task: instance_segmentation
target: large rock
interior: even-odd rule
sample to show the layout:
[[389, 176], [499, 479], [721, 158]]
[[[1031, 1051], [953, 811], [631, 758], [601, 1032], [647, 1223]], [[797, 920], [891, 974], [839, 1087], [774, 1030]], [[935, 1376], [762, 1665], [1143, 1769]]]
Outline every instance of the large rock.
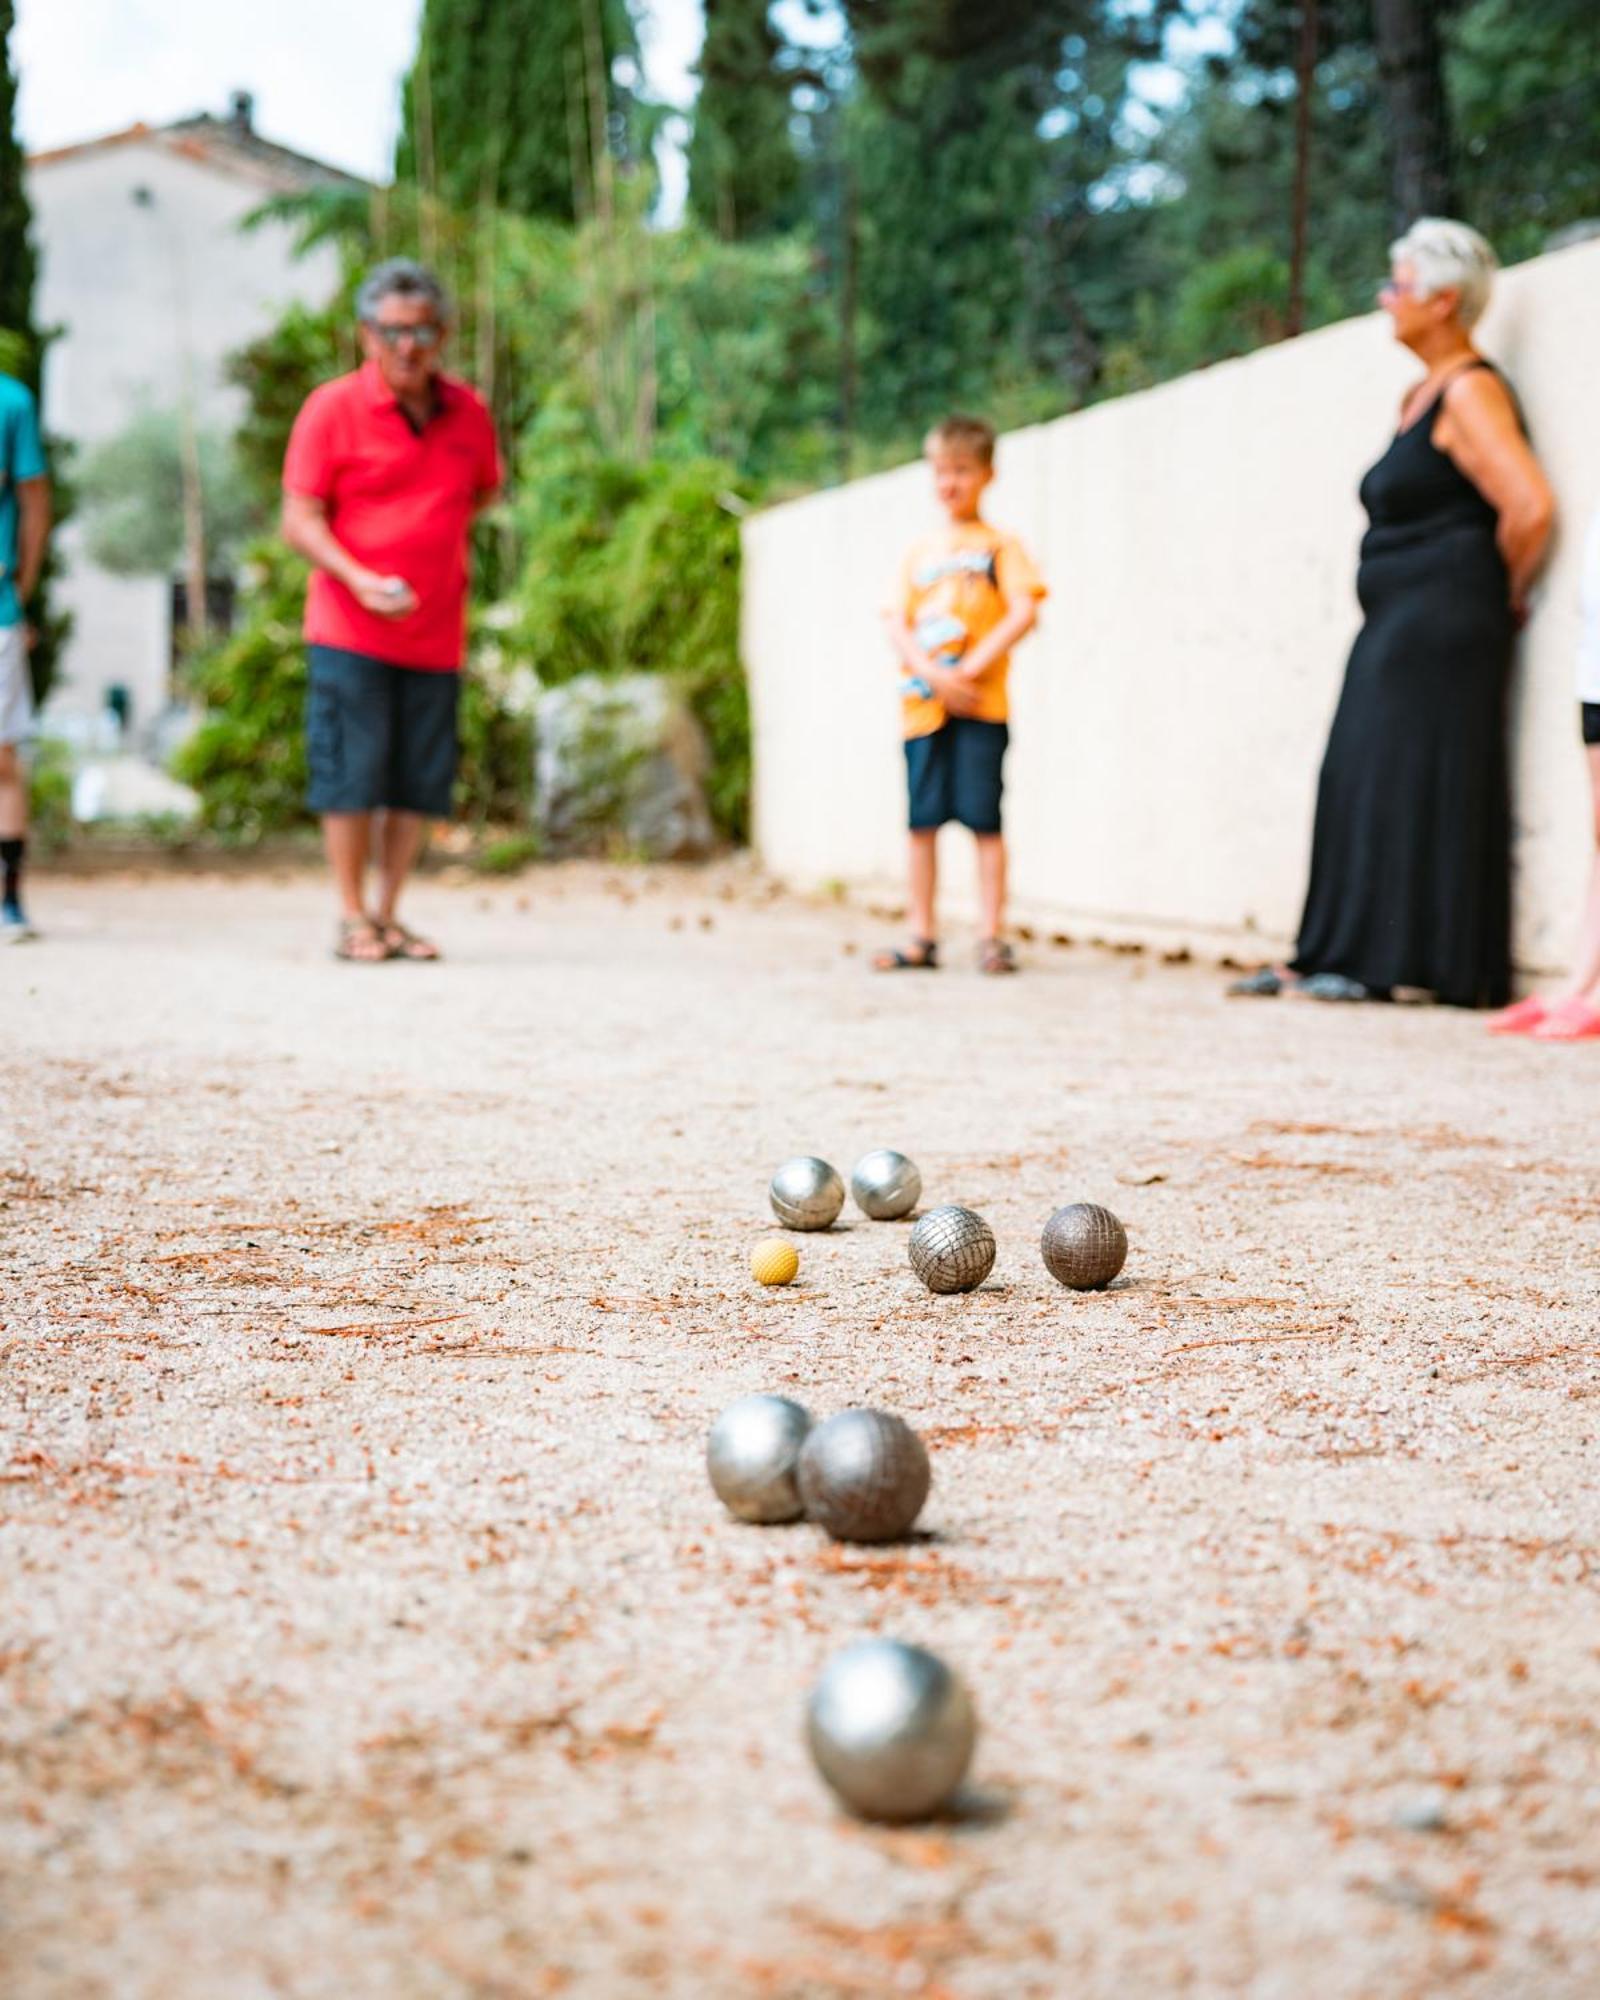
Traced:
[[545, 851], [554, 854], [602, 851], [619, 847], [647, 859], [697, 858], [711, 852], [716, 836], [702, 786], [710, 762], [703, 732], [680, 696], [658, 675], [609, 676], [585, 675], [540, 694], [535, 711], [535, 818]]

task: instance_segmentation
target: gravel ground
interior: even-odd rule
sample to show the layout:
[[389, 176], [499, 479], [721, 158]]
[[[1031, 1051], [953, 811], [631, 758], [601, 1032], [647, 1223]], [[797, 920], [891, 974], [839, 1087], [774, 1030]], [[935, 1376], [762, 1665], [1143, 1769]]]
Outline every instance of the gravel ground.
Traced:
[[[750, 874], [569, 870], [490, 889], [429, 882], [414, 910], [451, 948], [446, 966], [336, 967], [320, 884], [303, 877], [39, 882], [50, 940], [4, 958], [4, 1430], [0, 1440], [0, 1986], [11, 2000], [497, 1996], [1264, 1996], [1592, 1996], [1600, 1985], [1600, 1681], [1595, 1052], [1493, 1044], [1474, 1020], [1434, 1011], [1223, 1002], [1214, 971], [1040, 943], [1020, 980], [867, 978], [862, 958], [883, 924], [775, 897]], [[724, 1518], [702, 1476], [703, 1434], [725, 1402], [768, 1387], [825, 1411], [874, 1401], [921, 1428], [936, 1470], [922, 1537], [876, 1552]], [[832, 1649], [866, 1630], [932, 1643], [968, 1678], [984, 1722], [970, 1793], [943, 1823], [883, 1832], [844, 1819], [811, 1771], [799, 1734], [803, 1693]], [[904, 1226], [851, 1222], [803, 1243], [800, 1285], [762, 1295], [746, 1275], [771, 1166], [799, 1150], [849, 1163], [879, 1143], [914, 1155], [927, 1193], [984, 1211], [1002, 1244], [994, 1279], [971, 1298], [930, 1299], [906, 1271]], [[1053, 1286], [1035, 1251], [1044, 1216], [1074, 1197], [1116, 1207], [1134, 1246], [1117, 1288], [1079, 1299]]]

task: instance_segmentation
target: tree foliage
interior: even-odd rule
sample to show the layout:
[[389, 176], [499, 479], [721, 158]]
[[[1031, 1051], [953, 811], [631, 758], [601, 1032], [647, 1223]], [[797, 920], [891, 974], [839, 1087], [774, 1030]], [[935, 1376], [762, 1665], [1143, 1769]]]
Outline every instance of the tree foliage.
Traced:
[[[83, 459], [76, 481], [87, 551], [99, 566], [117, 576], [169, 575], [177, 571], [184, 555], [185, 485], [182, 427], [177, 413], [152, 408], [141, 411], [123, 431], [90, 451]], [[230, 437], [214, 430], [202, 432], [195, 441], [208, 574], [223, 577], [233, 570], [249, 537], [264, 527], [261, 505], [249, 489]]]
[[914, 432], [933, 408], [976, 401], [1012, 421], [1081, 399], [1094, 385], [1100, 336], [1092, 304], [1097, 262], [1088, 224], [1096, 189], [1117, 161], [1119, 126], [1132, 63], [1155, 47], [1155, 29], [1142, 17], [1116, 18], [1102, 0], [1009, 0], [979, 9], [940, 0], [847, 0], [851, 60], [840, 127], [841, 172], [849, 177], [856, 238], [841, 249], [854, 263], [861, 347], [859, 417], [863, 429]]
[[1591, 0], [1479, 0], [1451, 17], [1445, 36], [1445, 69], [1457, 147], [1455, 171], [1466, 209], [1491, 235], [1504, 257], [1534, 254], [1553, 233], [1580, 222], [1600, 219], [1600, 8]]

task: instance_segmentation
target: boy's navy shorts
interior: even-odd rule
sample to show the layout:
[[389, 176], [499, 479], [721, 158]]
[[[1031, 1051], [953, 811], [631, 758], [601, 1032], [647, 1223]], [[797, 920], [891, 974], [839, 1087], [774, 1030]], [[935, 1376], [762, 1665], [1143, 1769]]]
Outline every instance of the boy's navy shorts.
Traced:
[[905, 741], [909, 789], [909, 824], [912, 831], [933, 830], [954, 819], [976, 834], [998, 834], [1001, 830], [1002, 767], [1010, 735], [1006, 723], [951, 716], [933, 733]]
[[457, 762], [457, 714], [460, 674], [398, 666], [354, 651], [313, 644], [308, 648], [309, 682], [306, 716], [309, 809], [318, 813], [361, 813], [388, 808], [441, 819], [450, 813]]

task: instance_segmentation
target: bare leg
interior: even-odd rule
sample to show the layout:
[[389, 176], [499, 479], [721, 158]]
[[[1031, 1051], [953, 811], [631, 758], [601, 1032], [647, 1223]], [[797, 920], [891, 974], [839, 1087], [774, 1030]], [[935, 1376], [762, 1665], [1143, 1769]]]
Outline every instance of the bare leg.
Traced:
[[401, 892], [420, 855], [427, 835], [428, 821], [419, 814], [390, 810], [385, 813], [380, 838], [380, 869], [379, 898], [375, 914], [380, 922], [387, 924], [394, 920]]
[[0, 839], [22, 839], [27, 830], [27, 787], [21, 757], [15, 745], [0, 745]]
[[342, 914], [347, 920], [364, 914], [364, 883], [371, 838], [371, 815], [366, 813], [327, 813], [322, 818], [325, 851], [333, 876]]
[[913, 830], [909, 837], [909, 893], [911, 926], [914, 939], [926, 942], [936, 939], [935, 914], [937, 882], [937, 832], [932, 830]]
[[1007, 856], [1003, 835], [998, 834], [975, 835], [977, 856], [981, 917], [981, 936], [986, 940], [1000, 938], [1003, 926], [1006, 896]]
[[1563, 999], [1582, 996], [1600, 1005], [1600, 745], [1590, 745], [1587, 750], [1593, 807], [1596, 850], [1592, 865], [1590, 881], [1569, 977], [1561, 989], [1559, 997]]

